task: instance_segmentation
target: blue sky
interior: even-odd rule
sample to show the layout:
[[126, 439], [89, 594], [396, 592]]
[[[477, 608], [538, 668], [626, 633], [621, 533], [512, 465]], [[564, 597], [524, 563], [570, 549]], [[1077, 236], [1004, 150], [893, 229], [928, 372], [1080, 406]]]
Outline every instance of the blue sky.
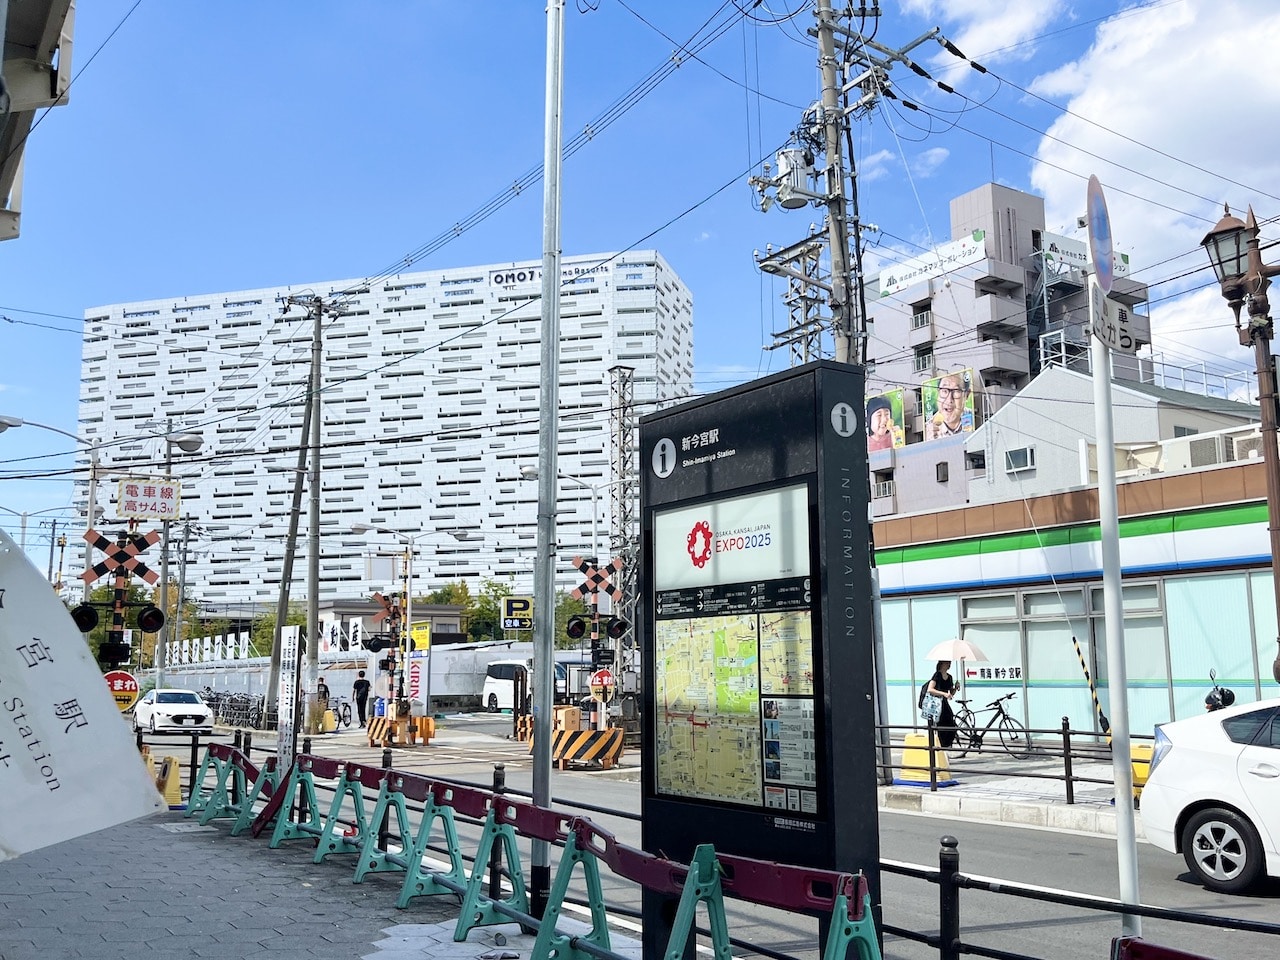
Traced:
[[[100, 0], [78, 7], [71, 101], [44, 116], [28, 142], [21, 238], [0, 245], [0, 413], [76, 431], [81, 317], [97, 304], [372, 275], [441, 236], [542, 163], [545, 20], [542, 3], [306, 2]], [[1280, 44], [1280, 10], [1248, 0], [1080, 0], [885, 0], [877, 40], [896, 48], [935, 26], [989, 73], [977, 74], [928, 41], [913, 56], [959, 90], [949, 95], [899, 67], [890, 74], [898, 95], [923, 107], [917, 112], [887, 102], [853, 126], [864, 219], [882, 228], [870, 241], [868, 270], [949, 238], [948, 200], [992, 179], [1046, 195], [1050, 229], [1073, 226], [1091, 172], [1106, 184], [1118, 249], [1131, 253], [1139, 278], [1153, 284], [1153, 321], [1166, 361], [1250, 369], [1196, 244], [1220, 214], [1220, 201], [1256, 204], [1260, 219], [1280, 215], [1275, 123], [1280, 85], [1263, 67]], [[565, 140], [591, 127], [592, 135], [564, 164], [562, 238], [566, 255], [642, 246], [658, 248], [692, 289], [695, 306], [695, 390], [717, 390], [785, 365], [785, 352], [762, 349], [785, 324], [781, 285], [756, 270], [752, 250], [803, 238], [817, 210], [760, 212], [746, 178], [783, 143], [818, 92], [810, 2], [776, 0], [741, 14], [732, 3], [672, 0], [579, 0], [566, 10]], [[0, 436], [0, 507], [32, 514], [27, 544], [42, 566], [49, 543], [36, 525], [72, 501], [67, 479], [26, 476], [71, 467], [69, 440], [26, 427]], [[542, 191], [535, 185], [412, 267], [426, 269], [540, 257]], [[681, 46], [680, 64], [617, 116], [608, 112], [661, 71]], [[1218, 84], [1242, 86], [1224, 105], [1211, 100]], [[19, 518], [0, 509], [0, 526], [15, 534]]]

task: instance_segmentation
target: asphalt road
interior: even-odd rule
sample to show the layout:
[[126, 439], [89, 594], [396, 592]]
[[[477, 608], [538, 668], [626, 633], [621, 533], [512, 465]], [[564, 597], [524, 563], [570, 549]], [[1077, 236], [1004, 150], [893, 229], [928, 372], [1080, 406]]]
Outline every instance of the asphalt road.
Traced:
[[[952, 835], [958, 840], [963, 873], [1081, 894], [1118, 897], [1117, 849], [1115, 839], [980, 821], [946, 819], [895, 812], [880, 811], [881, 859], [937, 867], [941, 836]], [[961, 894], [962, 938], [965, 942], [1032, 955], [1096, 960], [1108, 955], [1110, 940], [1121, 933], [1118, 916], [968, 889]], [[1140, 900], [1145, 904], [1225, 917], [1280, 923], [1280, 881], [1271, 881], [1252, 896], [1214, 894], [1192, 881], [1181, 858], [1139, 841]], [[1272, 960], [1280, 947], [1275, 937], [1149, 919], [1142, 921], [1144, 938], [1208, 956]], [[552, 780], [552, 794], [560, 803], [575, 802], [635, 813], [640, 810], [640, 783], [597, 774], [555, 771]], [[938, 889], [927, 882], [884, 873], [883, 918], [891, 926], [937, 933]], [[783, 917], [764, 918], [756, 908], [737, 908], [729, 914], [732, 934], [765, 943], [787, 952], [800, 951], [813, 935], [812, 922]], [[531, 790], [531, 769], [526, 760], [504, 758], [508, 786], [521, 790]], [[936, 951], [891, 937], [886, 940], [887, 957], [936, 957]], [[637, 822], [591, 815], [628, 842], [639, 843], [639, 826]], [[483, 782], [491, 765], [472, 755], [454, 774]], [[492, 720], [473, 720], [466, 728], [478, 732], [492, 725], [500, 736], [506, 729]]]

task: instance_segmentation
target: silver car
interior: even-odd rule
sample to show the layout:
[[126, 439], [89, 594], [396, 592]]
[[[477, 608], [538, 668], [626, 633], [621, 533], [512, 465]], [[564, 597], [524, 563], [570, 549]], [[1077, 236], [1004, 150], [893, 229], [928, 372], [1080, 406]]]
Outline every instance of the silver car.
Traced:
[[149, 691], [134, 705], [133, 728], [135, 732], [212, 733], [213, 729], [213, 711], [195, 691], [179, 689], [162, 688]]

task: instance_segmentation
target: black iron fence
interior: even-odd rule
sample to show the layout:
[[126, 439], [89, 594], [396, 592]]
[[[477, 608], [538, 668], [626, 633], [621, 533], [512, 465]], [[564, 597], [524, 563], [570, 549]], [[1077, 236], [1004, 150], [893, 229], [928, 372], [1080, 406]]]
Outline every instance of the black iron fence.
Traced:
[[[1114, 785], [1113, 777], [1082, 775], [1076, 768], [1081, 764], [1111, 762], [1112, 754], [1107, 736], [1096, 731], [1072, 729], [1068, 717], [1063, 717], [1059, 728], [1027, 730], [1028, 740], [1013, 751], [994, 736], [990, 742], [955, 744], [949, 748], [941, 747], [938, 732], [931, 722], [926, 728], [912, 725], [877, 726], [877, 737], [880, 747], [877, 771], [881, 784], [889, 785], [904, 765], [904, 751], [911, 750], [910, 769], [924, 773], [930, 790], [936, 792], [945, 781], [954, 757], [965, 760], [963, 771], [968, 775], [1010, 776], [1009, 760], [1021, 761], [1016, 768], [1018, 778], [1063, 782], [1066, 802], [1075, 804], [1077, 785]], [[1141, 783], [1145, 778], [1147, 755], [1135, 755], [1135, 782]], [[1152, 744], [1153, 735], [1134, 735], [1129, 738], [1133, 744]]]

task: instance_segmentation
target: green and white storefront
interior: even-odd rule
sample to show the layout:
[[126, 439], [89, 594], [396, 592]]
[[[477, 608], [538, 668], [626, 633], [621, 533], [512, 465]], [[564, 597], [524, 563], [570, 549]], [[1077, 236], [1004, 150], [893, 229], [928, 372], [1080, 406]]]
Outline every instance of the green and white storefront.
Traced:
[[[1105, 655], [1100, 536], [1097, 520], [1058, 525], [907, 544], [877, 549], [890, 724], [917, 724], [916, 694], [935, 666], [923, 656], [936, 642], [959, 635], [974, 641], [989, 658], [985, 663], [964, 663], [966, 694], [978, 707], [1009, 691], [1018, 691], [1012, 710], [1033, 730], [1059, 729], [1065, 715], [1075, 731], [1097, 729], [1092, 702], [1073, 636], [1098, 687], [1104, 711], [1111, 709]], [[1203, 712], [1210, 670], [1243, 701], [1280, 695], [1272, 676], [1277, 632], [1265, 502], [1239, 502], [1121, 518], [1120, 537], [1130, 726], [1134, 733], [1149, 733], [1156, 723]]]

